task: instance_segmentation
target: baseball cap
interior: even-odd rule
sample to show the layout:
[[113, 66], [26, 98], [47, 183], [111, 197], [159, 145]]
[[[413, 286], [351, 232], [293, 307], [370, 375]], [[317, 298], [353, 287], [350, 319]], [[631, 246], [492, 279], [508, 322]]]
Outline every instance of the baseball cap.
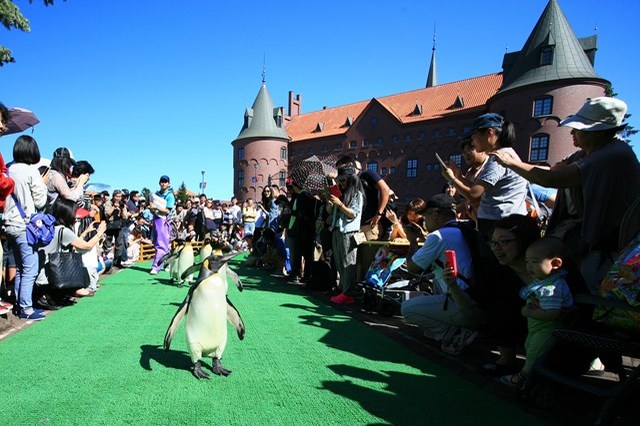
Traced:
[[430, 198], [426, 203], [425, 207], [421, 210], [416, 213], [420, 214], [424, 214], [426, 210], [435, 208], [445, 210], [451, 210], [455, 212], [456, 206], [455, 199], [450, 196], [446, 194], [436, 194]]

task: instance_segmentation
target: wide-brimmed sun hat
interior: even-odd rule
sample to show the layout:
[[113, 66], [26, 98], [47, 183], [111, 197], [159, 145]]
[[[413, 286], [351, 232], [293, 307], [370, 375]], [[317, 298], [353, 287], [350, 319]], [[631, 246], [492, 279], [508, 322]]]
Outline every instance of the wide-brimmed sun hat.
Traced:
[[588, 99], [576, 114], [568, 117], [560, 122], [560, 126], [565, 126], [587, 132], [602, 131], [616, 129], [622, 130], [626, 125], [622, 123], [624, 119], [627, 109], [626, 103], [618, 99], [607, 97], [597, 97], [599, 98]]

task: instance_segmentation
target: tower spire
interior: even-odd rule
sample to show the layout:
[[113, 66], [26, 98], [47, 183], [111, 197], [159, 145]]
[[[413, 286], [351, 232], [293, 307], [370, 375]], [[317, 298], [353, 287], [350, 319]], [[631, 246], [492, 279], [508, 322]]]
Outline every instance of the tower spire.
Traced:
[[263, 62], [262, 79], [262, 83], [265, 83], [266, 81], [266, 53], [264, 53], [263, 56]]
[[436, 53], [436, 25], [434, 21], [433, 43], [432, 50], [432, 55], [429, 69], [428, 74], [426, 85], [425, 87], [432, 87], [437, 85], [436, 61], [435, 55]]

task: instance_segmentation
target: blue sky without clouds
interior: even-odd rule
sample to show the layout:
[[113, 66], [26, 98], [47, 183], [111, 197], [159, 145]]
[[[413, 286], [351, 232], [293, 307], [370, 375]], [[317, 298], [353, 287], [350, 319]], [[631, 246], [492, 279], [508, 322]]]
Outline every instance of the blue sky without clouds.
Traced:
[[[546, 5], [547, 0], [421, 1], [272, 1], [216, 2], [208, 0], [111, 0], [56, 0], [54, 7], [44, 7], [41, 1], [15, 1], [31, 24], [31, 33], [1, 29], [1, 43], [13, 50], [17, 62], [0, 68], [1, 101], [8, 106], [18, 106], [33, 110], [41, 121], [33, 132], [44, 156], [50, 158], [54, 148], [67, 145], [78, 159], [89, 160], [97, 171], [91, 181], [111, 184], [115, 188], [156, 190], [159, 175], [169, 175], [175, 188], [183, 181], [196, 192], [204, 170], [209, 197], [230, 198], [233, 189], [232, 142], [242, 128], [244, 109], [251, 106], [260, 88], [263, 56], [267, 65], [267, 86], [275, 105], [286, 107], [288, 91], [303, 94], [303, 113], [412, 90], [424, 87], [431, 52], [433, 28], [436, 22], [438, 83], [445, 83], [500, 71], [504, 50], [519, 51]], [[593, 35], [595, 26], [599, 37], [596, 70], [600, 76], [611, 81], [620, 98], [628, 102], [632, 125], [640, 129], [640, 90], [634, 76], [640, 67], [637, 53], [640, 37], [637, 22], [640, 5], [636, 0], [605, 2], [597, 0], [560, 0], [560, 5], [578, 37]], [[0, 138], [0, 150], [9, 162], [15, 136]], [[638, 154], [639, 139], [633, 144]]]

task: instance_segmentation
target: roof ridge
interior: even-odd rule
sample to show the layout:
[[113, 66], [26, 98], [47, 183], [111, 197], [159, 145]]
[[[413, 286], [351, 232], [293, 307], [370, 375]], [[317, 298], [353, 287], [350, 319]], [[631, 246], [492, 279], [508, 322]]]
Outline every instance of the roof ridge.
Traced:
[[363, 103], [368, 103], [375, 99], [379, 101], [382, 99], [403, 95], [415, 92], [421, 92], [429, 90], [446, 90], [447, 86], [488, 77], [502, 74], [502, 71], [479, 76], [466, 78], [467, 79], [458, 80], [453, 82], [445, 83], [430, 87], [425, 87], [404, 92], [401, 92], [389, 95], [379, 96], [375, 96], [368, 100], [357, 101], [333, 107], [328, 107], [321, 109], [307, 112], [296, 117], [312, 114], [324, 111], [334, 110], [351, 106]]

